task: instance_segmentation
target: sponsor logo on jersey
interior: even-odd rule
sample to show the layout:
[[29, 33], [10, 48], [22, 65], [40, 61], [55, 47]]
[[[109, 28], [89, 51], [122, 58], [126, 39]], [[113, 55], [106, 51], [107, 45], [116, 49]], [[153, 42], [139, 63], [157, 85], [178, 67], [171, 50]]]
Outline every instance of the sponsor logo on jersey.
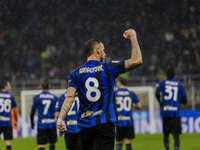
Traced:
[[93, 111], [88, 111], [88, 110], [81, 115], [82, 118], [91, 116], [100, 115], [101, 115], [101, 114], [103, 110]]
[[120, 61], [112, 61], [112, 63], [120, 63]]
[[118, 120], [130, 120], [130, 116], [125, 116], [119, 115], [118, 118]]
[[88, 73], [88, 72], [92, 73], [102, 71], [104, 71], [103, 66], [102, 64], [101, 66], [99, 66], [91, 68], [89, 67], [81, 68], [79, 71], [80, 75], [82, 73]]
[[173, 107], [168, 105], [164, 107], [163, 110], [165, 111], [169, 111], [169, 110], [173, 111], [177, 111], [178, 108], [177, 107]]
[[68, 122], [67, 120], [67, 125], [77, 125], [77, 121], [75, 120], [69, 120]]

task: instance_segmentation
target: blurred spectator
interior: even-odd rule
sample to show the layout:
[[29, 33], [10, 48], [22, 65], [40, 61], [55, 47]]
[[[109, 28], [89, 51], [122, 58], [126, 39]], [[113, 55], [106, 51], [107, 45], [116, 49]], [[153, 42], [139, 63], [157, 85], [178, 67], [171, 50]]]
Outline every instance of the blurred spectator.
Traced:
[[200, 40], [200, 10], [198, 9], [200, 4], [198, 0], [176, 0], [170, 1], [166, 0], [154, 1], [156, 0], [140, 1], [126, 1], [120, 0], [116, 1], [112, 0], [108, 1], [88, 0], [83, 1], [63, 0], [45, 0], [41, 1], [37, 0], [22, 0], [14, 1], [0, 0], [0, 9], [0, 62], [3, 66], [0, 75], [7, 79], [11, 77], [11, 72], [13, 72], [16, 79], [64, 78], [66, 74], [70, 72], [85, 61], [84, 57], [83, 48], [84, 42], [92, 37], [102, 39], [108, 49], [106, 53], [114, 59], [126, 59], [129, 55], [127, 49], [131, 49], [129, 43], [124, 41], [122, 35], [124, 30], [130, 28], [134, 28], [138, 33], [141, 49], [143, 49], [143, 54], [144, 64], [134, 72], [129, 77], [136, 76], [158, 75], [161, 71], [160, 69], [167, 65], [175, 65], [179, 75], [188, 74], [200, 74], [199, 66], [200, 64], [199, 53], [200, 45], [198, 41]]

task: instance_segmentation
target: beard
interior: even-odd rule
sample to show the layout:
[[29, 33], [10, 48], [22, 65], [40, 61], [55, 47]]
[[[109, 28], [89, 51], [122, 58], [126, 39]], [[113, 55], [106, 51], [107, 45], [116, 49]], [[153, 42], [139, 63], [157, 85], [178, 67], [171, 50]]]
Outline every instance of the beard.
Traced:
[[105, 58], [100, 58], [100, 61], [105, 63]]

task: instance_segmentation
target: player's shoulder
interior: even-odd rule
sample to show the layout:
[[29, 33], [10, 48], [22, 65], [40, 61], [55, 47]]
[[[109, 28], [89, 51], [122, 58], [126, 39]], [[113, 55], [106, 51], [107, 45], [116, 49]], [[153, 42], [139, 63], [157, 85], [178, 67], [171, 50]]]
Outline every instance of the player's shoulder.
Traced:
[[79, 70], [87, 65], [87, 62], [84, 63], [76, 68], [71, 72], [70, 76], [73, 76], [73, 74], [79, 71]]
[[110, 66], [111, 64], [111, 66], [114, 65], [118, 64], [122, 64], [123, 61], [117, 60], [113, 61], [105, 62], [105, 64]]

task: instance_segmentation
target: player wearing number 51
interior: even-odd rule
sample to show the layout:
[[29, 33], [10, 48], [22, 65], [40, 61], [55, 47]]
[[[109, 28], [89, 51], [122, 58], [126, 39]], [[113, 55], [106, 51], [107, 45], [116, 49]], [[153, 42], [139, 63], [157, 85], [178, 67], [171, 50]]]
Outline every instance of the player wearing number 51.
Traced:
[[[187, 103], [187, 99], [185, 91], [183, 85], [179, 82], [174, 80], [175, 73], [173, 67], [168, 67], [166, 72], [167, 78], [167, 79], [157, 83], [156, 86], [156, 92], [155, 94], [158, 101], [161, 107], [161, 112], [163, 124], [163, 128], [164, 140], [163, 138], [165, 149], [168, 150], [169, 150], [169, 134], [171, 133], [173, 134], [174, 142], [174, 150], [179, 150], [180, 144], [179, 136], [182, 132], [181, 129], [180, 110], [180, 103], [185, 104]], [[161, 96], [162, 93], [162, 98]]]
[[124, 32], [124, 38], [130, 39], [132, 49], [131, 58], [127, 60], [117, 61], [105, 62], [106, 55], [104, 51], [105, 50], [104, 46], [102, 42], [96, 39], [91, 39], [86, 42], [85, 47], [85, 52], [87, 56], [87, 62], [82, 65], [76, 69], [69, 75], [68, 80], [68, 85], [67, 94], [64, 102], [62, 106], [60, 114], [57, 122], [57, 126], [60, 131], [67, 131], [66, 126], [64, 120], [67, 114], [71, 107], [75, 97], [76, 92], [78, 92], [79, 101], [80, 107], [79, 106], [78, 126], [80, 142], [81, 149], [84, 150], [96, 149], [101, 150], [110, 150], [114, 149], [115, 129], [114, 123], [116, 123], [117, 119], [116, 104], [114, 98], [114, 90], [116, 85], [115, 81], [119, 74], [126, 72], [138, 67], [142, 64], [142, 57], [138, 42], [137, 41], [136, 33], [133, 29], [129, 29]]
[[17, 105], [15, 99], [11, 93], [9, 93], [10, 89], [11, 89], [10, 84], [10, 83], [4, 80], [1, 80], [0, 83], [0, 135], [3, 131], [4, 138], [6, 145], [6, 150], [12, 150], [11, 144], [11, 140], [13, 139], [12, 127], [11, 122], [11, 110], [13, 107], [15, 119], [17, 120]]
[[35, 125], [34, 120], [34, 116], [37, 108], [38, 112], [38, 116], [37, 131], [37, 140], [38, 150], [45, 150], [45, 144], [49, 142], [49, 150], [55, 150], [55, 144], [57, 140], [57, 132], [56, 128], [55, 111], [56, 101], [57, 103], [58, 99], [55, 95], [50, 93], [49, 90], [51, 88], [50, 84], [48, 80], [45, 80], [40, 84], [42, 91], [40, 94], [34, 96], [33, 101], [31, 113], [30, 117], [31, 121], [31, 128], [35, 129], [34, 128]]

